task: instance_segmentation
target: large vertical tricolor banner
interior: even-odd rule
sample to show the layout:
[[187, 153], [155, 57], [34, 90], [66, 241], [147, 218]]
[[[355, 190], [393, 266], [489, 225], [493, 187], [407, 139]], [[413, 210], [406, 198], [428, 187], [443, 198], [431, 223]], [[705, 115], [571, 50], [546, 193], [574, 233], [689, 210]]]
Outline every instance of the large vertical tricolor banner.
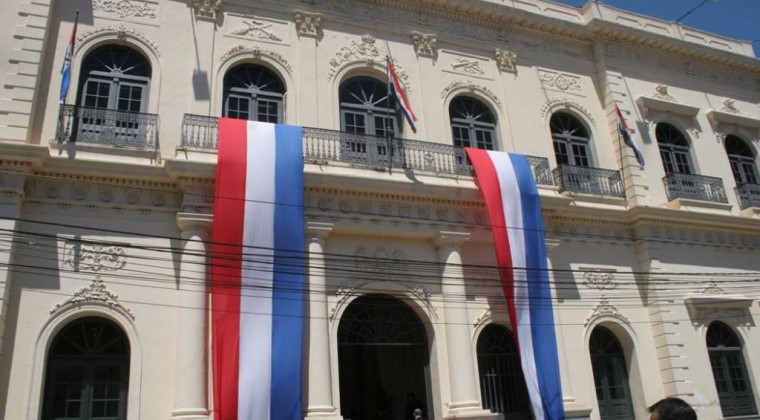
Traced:
[[478, 185], [484, 197], [491, 221], [493, 238], [501, 282], [511, 321], [519, 349], [523, 371], [535, 418], [539, 420], [555, 420], [564, 419], [564, 414], [549, 280], [540, 201], [535, 181], [527, 158], [522, 155], [467, 148], [466, 152], [475, 169]]
[[302, 128], [249, 121], [221, 118], [219, 122], [219, 144], [214, 213], [211, 275], [213, 371], [215, 420], [293, 420], [302, 418], [301, 405], [304, 268], [302, 264], [304, 253]]

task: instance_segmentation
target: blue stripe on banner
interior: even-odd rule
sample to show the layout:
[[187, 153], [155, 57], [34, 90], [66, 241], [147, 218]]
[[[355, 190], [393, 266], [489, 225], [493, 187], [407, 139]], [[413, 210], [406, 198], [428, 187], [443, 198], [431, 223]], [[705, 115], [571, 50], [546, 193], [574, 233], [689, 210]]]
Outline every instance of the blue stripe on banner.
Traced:
[[539, 387], [545, 414], [548, 420], [559, 420], [564, 418], [558, 358], [548, 274], [546, 262], [547, 260], [541, 211], [541, 204], [535, 181], [527, 158], [522, 155], [510, 154], [522, 198], [522, 212], [524, 220], [524, 232], [526, 252], [526, 267], [534, 269], [527, 271], [531, 326]]
[[271, 420], [292, 420], [301, 419], [302, 363], [303, 316], [304, 262], [303, 175], [302, 127], [277, 125], [275, 129], [276, 135], [276, 187], [274, 279], [273, 304], [272, 365]]

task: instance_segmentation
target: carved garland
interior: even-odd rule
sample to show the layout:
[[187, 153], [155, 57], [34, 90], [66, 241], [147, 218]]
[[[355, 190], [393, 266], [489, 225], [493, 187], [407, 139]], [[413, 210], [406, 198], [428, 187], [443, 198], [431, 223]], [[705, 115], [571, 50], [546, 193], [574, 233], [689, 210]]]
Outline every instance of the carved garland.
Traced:
[[486, 87], [467, 80], [469, 81], [454, 81], [442, 90], [441, 95], [441, 99], [445, 98], [454, 91], [460, 89], [467, 90], [471, 92], [477, 92], [491, 99], [497, 106], [501, 108], [501, 101], [495, 93]]
[[160, 52], [158, 46], [144, 34], [134, 29], [126, 27], [124, 24], [119, 26], [112, 26], [97, 28], [87, 32], [77, 37], [76, 44], [78, 46], [77, 50], [88, 41], [97, 37], [114, 37], [120, 40], [129, 40], [136, 41], [143, 44], [151, 50], [156, 56], [160, 56]]
[[239, 45], [230, 49], [222, 56], [221, 61], [225, 62], [236, 56], [243, 56], [248, 55], [254, 58], [260, 59], [262, 57], [266, 57], [274, 61], [283, 67], [290, 73], [292, 73], [292, 68], [285, 58], [278, 53], [270, 50], [263, 49], [258, 46], [251, 46]]
[[143, 17], [154, 19], [156, 18], [156, 8], [150, 5], [138, 2], [127, 0], [92, 0], [92, 9], [95, 11], [100, 11], [115, 14], [122, 18], [130, 17], [130, 16], [138, 18]]
[[108, 289], [99, 275], [96, 275], [89, 286], [83, 287], [74, 292], [73, 296], [66, 300], [53, 306], [50, 311], [51, 315], [67, 307], [80, 307], [87, 304], [94, 304], [103, 305], [113, 309], [118, 309], [127, 314], [130, 318], [135, 319], [135, 315], [133, 311], [118, 301], [118, 295]]
[[628, 318], [621, 314], [615, 306], [611, 305], [605, 295], [601, 295], [599, 302], [586, 319], [584, 325], [587, 326], [602, 317], [612, 317], [617, 319], [628, 325], [630, 325]]

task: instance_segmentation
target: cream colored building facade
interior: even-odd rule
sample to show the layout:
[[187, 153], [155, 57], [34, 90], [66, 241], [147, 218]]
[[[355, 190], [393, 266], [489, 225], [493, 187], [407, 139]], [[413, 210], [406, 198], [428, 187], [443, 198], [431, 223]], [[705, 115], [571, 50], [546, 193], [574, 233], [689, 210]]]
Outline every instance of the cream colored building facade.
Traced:
[[[375, 402], [348, 403], [365, 399], [384, 382], [393, 419], [407, 408], [405, 399], [412, 390], [430, 418], [496, 418], [505, 398], [485, 395], [516, 392], [487, 382], [485, 352], [479, 344], [489, 325], [510, 326], [496, 282], [488, 217], [476, 185], [455, 143], [532, 155], [544, 212], [564, 405], [569, 419], [647, 418], [647, 407], [665, 396], [680, 396], [695, 407], [703, 419], [756, 418], [760, 404], [760, 287], [755, 281], [760, 271], [760, 189], [756, 173], [760, 133], [760, 64], [750, 45], [591, 2], [579, 9], [540, 0], [263, 0], [68, 0], [11, 0], [0, 15], [0, 229], [0, 418], [44, 420], [61, 411], [95, 419], [96, 393], [54, 396], [56, 388], [75, 392], [82, 383], [112, 385], [98, 408], [124, 419], [213, 419], [205, 264], [212, 220], [216, 140], [213, 117], [257, 115], [304, 127], [306, 241], [309, 252], [303, 416], [310, 419], [341, 419], [379, 407]], [[367, 360], [387, 368], [394, 357], [351, 354], [340, 322], [375, 302], [406, 308], [422, 329], [417, 362], [396, 361], [422, 378], [401, 393], [405, 372], [345, 373]], [[383, 110], [353, 99], [386, 80], [385, 55], [390, 53], [419, 121], [415, 133], [403, 122], [394, 148], [373, 136], [383, 129]], [[77, 10], [79, 17], [67, 106], [59, 104], [60, 72]], [[643, 168], [617, 135], [616, 104], [628, 122], [647, 162]], [[82, 378], [57, 376], [67, 357], [94, 362]], [[75, 358], [63, 339], [72, 340], [73, 324], [94, 341]], [[232, 79], [241, 68], [280, 83], [278, 89]], [[98, 383], [97, 365], [114, 359], [122, 372]], [[612, 360], [609, 385], [593, 362]], [[101, 348], [101, 338], [113, 332], [114, 346]], [[593, 348], [613, 336], [608, 353]], [[715, 376], [729, 373], [728, 385]]]

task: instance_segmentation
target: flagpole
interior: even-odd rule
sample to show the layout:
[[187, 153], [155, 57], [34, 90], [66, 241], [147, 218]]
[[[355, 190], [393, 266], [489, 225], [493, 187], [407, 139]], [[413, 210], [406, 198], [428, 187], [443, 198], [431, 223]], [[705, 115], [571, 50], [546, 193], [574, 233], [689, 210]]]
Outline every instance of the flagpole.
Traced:
[[390, 84], [391, 82], [389, 73], [390, 69], [389, 63], [392, 59], [388, 39], [385, 40], [386, 46], [386, 78], [387, 88], [386, 90], [387, 98], [386, 102], [387, 114], [390, 119], [390, 129], [386, 130], [386, 138], [388, 146], [389, 160], [388, 164], [389, 168], [389, 172], [392, 172], [393, 156], [393, 147], [392, 143], [394, 134], [395, 115], [391, 114], [391, 98], [390, 91], [391, 87]]
[[[66, 82], [65, 94], [61, 95], [60, 102], [61, 109], [59, 109], [58, 133], [57, 134], [59, 143], [63, 142], [64, 119], [63, 110], [66, 106], [66, 102], [70, 85], [71, 71], [71, 62], [73, 58], [73, 52], [77, 26], [78, 24], [79, 10], [75, 11], [75, 18], [74, 25], [72, 29], [72, 33], [68, 43], [66, 53], [64, 57], [64, 62], [62, 70], [62, 77], [67, 78]], [[63, 74], [64, 70], [68, 71], [65, 75]], [[72, 51], [68, 51], [70, 47]], [[66, 60], [68, 60], [68, 65], [67, 65]], [[63, 78], [61, 83], [64, 83]]]

